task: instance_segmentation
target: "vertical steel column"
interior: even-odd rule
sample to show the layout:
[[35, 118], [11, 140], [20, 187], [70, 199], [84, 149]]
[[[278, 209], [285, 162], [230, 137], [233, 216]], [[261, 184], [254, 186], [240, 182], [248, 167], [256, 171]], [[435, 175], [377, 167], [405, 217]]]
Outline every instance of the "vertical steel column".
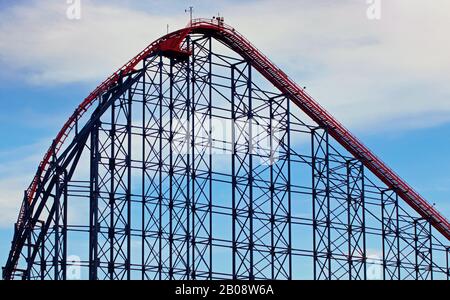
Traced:
[[287, 150], [288, 178], [287, 182], [288, 204], [288, 236], [289, 234], [288, 241], [288, 247], [289, 273], [288, 279], [291, 280], [293, 279], [293, 272], [292, 251], [293, 247], [292, 240], [292, 191], [291, 168], [291, 114], [290, 103], [291, 103], [290, 99], [286, 99], [287, 103], [287, 110], [286, 114], [287, 118], [286, 126], [287, 126], [286, 130], [287, 136], [287, 147], [286, 152]]
[[[189, 212], [191, 216], [190, 220], [188, 215], [188, 233], [190, 236], [189, 243], [191, 247], [191, 274], [188, 274], [188, 278], [196, 279], [198, 274], [196, 266], [197, 247], [196, 243], [199, 242], [196, 233], [196, 228], [202, 225], [197, 223], [196, 215], [197, 205], [199, 194], [197, 197], [196, 191], [198, 168], [196, 168], [196, 144], [197, 140], [196, 131], [196, 119], [195, 117], [197, 105], [195, 97], [196, 97], [196, 86], [197, 76], [195, 68], [196, 62], [196, 44], [193, 40], [190, 48], [192, 52], [190, 59], [187, 77], [188, 81], [188, 86], [191, 85], [191, 95], [188, 95], [188, 102], [190, 105], [188, 109], [192, 115], [190, 121], [188, 117], [188, 122], [190, 122], [190, 143], [191, 167], [191, 171], [188, 175], [191, 179], [191, 193], [187, 195], [192, 199], [190, 199]], [[192, 73], [192, 77], [191, 79], [189, 69]], [[190, 222], [192, 226], [189, 228]], [[199, 253], [201, 259], [201, 253]]]
[[146, 115], [147, 105], [146, 82], [147, 72], [146, 65], [147, 59], [144, 59], [142, 63], [143, 70], [142, 87], [142, 163], [141, 194], [142, 192], [141, 199], [141, 280], [147, 279], [146, 273], [148, 268], [147, 263], [146, 251], [147, 235], [146, 217], [147, 211], [146, 182], [147, 159], [146, 155], [147, 133], [147, 126]]
[[63, 177], [64, 175], [63, 184], [63, 190], [64, 188], [63, 197], [63, 206], [62, 210], [63, 218], [63, 223], [62, 234], [63, 236], [62, 245], [63, 248], [61, 260], [62, 258], [62, 280], [66, 280], [67, 278], [67, 243], [68, 235], [67, 237], [68, 230], [67, 225], [68, 227], [68, 221], [67, 217], [68, 209], [68, 185], [69, 183], [68, 174], [66, 170], [64, 170]]
[[[33, 265], [33, 261], [31, 259], [32, 247], [31, 243], [32, 243], [33, 230], [30, 230], [30, 232], [26, 240], [26, 256], [27, 270], [31, 270]], [[31, 218], [31, 210], [30, 205], [28, 199], [27, 192], [25, 189], [24, 194], [23, 206], [24, 208], [24, 219], [27, 220]], [[23, 275], [23, 279], [28, 280], [30, 280], [30, 273], [32, 272], [25, 272]], [[15, 236], [17, 233], [17, 227], [15, 224]], [[27, 226], [30, 226], [28, 222]]]
[[211, 279], [211, 242], [211, 200], [211, 178], [212, 174], [211, 165], [211, 111], [212, 107], [211, 102], [211, 81], [212, 77], [209, 68], [211, 68], [211, 40], [209, 36], [192, 41], [191, 70], [191, 139], [191, 208], [192, 223], [191, 234], [191, 249], [192, 257], [191, 261], [192, 267], [192, 279]]
[[255, 148], [254, 147], [253, 122], [254, 114], [253, 110], [252, 91], [252, 67], [250, 63], [251, 62], [247, 62], [248, 73], [247, 84], [248, 109], [247, 113], [248, 119], [248, 145], [249, 165], [248, 176], [249, 199], [248, 205], [249, 225], [249, 245], [248, 245], [250, 254], [249, 267], [249, 279], [251, 280], [255, 279], [255, 275], [254, 250], [255, 247], [254, 242], [254, 233], [255, 235], [254, 226], [254, 197], [253, 193], [254, 185], [254, 170], [253, 157]]
[[161, 55], [158, 66], [159, 76], [158, 93], [159, 117], [156, 127], [158, 128], [159, 150], [157, 155], [159, 179], [158, 198], [158, 211], [156, 214], [158, 218], [157, 222], [158, 230], [158, 277], [162, 279], [172, 279], [173, 275], [172, 269], [172, 209], [172, 189], [173, 173], [172, 169], [173, 161], [172, 157], [173, 153], [173, 123], [173, 63], [172, 59], [169, 59], [167, 67]]
[[[130, 227], [131, 216], [130, 212], [131, 204], [131, 171], [130, 167], [131, 163], [131, 114], [132, 100], [133, 96], [132, 91], [136, 89], [136, 84], [127, 88], [124, 87], [124, 80], [129, 80], [129, 77], [125, 78], [120, 77], [118, 87], [121, 91], [120, 95], [114, 99], [110, 107], [110, 123], [104, 121], [102, 131], [105, 138], [101, 142], [101, 160], [100, 164], [103, 168], [104, 174], [101, 178], [100, 195], [102, 202], [102, 207], [99, 207], [100, 214], [99, 221], [104, 241], [100, 243], [102, 251], [99, 255], [102, 268], [106, 270], [105, 275], [111, 280], [121, 280], [128, 279], [132, 276], [129, 267], [131, 254], [129, 245], [131, 244]], [[108, 162], [104, 161], [106, 158]]]
[[232, 147], [231, 171], [232, 181], [232, 275], [232, 279], [235, 280], [238, 278], [237, 273], [237, 262], [236, 258], [237, 254], [237, 240], [236, 229], [237, 225], [236, 200], [236, 195], [237, 179], [236, 172], [237, 168], [236, 164], [237, 136], [235, 128], [235, 124], [237, 119], [236, 105], [235, 100], [236, 89], [235, 78], [235, 67], [234, 64], [231, 68], [231, 109], [232, 131], [232, 135], [231, 139]]
[[173, 58], [170, 58], [169, 76], [170, 80], [169, 95], [170, 100], [169, 107], [170, 114], [169, 115], [170, 128], [169, 139], [169, 202], [169, 259], [169, 278], [171, 281], [174, 277], [173, 258], [174, 249], [173, 221], [173, 209], [174, 207], [173, 190], [174, 171], [173, 166], [173, 144], [174, 134], [173, 130], [174, 104], [173, 92], [174, 80], [174, 75], [173, 70], [174, 66], [174, 62]]
[[163, 198], [163, 149], [164, 131], [162, 123], [163, 93], [163, 57], [159, 55], [153, 58], [145, 60], [143, 68], [145, 73], [142, 80], [143, 88], [143, 126], [142, 130], [143, 134], [142, 149], [143, 160], [142, 175], [143, 235], [142, 239], [143, 263], [145, 270], [143, 274], [144, 279], [162, 279], [162, 260], [163, 252], [162, 248], [163, 232], [162, 226], [163, 218], [162, 212]]
[[172, 273], [172, 278], [179, 279], [188, 279], [190, 271], [190, 254], [189, 250], [190, 234], [190, 224], [189, 220], [190, 206], [190, 147], [190, 87], [188, 73], [190, 74], [190, 64], [185, 60], [177, 58], [171, 58], [174, 63], [172, 64], [171, 97], [172, 101], [169, 108], [171, 111], [171, 165], [170, 176], [171, 181], [170, 185], [171, 193], [171, 210], [170, 225], [172, 238], [171, 242], [172, 248], [170, 254]]
[[291, 262], [292, 264], [291, 247], [291, 214], [290, 199], [291, 195], [290, 190], [290, 155], [289, 108], [289, 100], [283, 96], [269, 99], [269, 114], [270, 156], [269, 161], [270, 167], [270, 184], [269, 188], [270, 194], [271, 218], [270, 217], [271, 231], [271, 279], [290, 279], [292, 275]]
[[158, 128], [159, 151], [158, 160], [159, 185], [158, 192], [158, 230], [157, 234], [158, 240], [158, 279], [160, 280], [164, 277], [162, 276], [163, 268], [163, 238], [167, 238], [163, 234], [163, 196], [164, 198], [163, 189], [163, 176], [166, 178], [165, 174], [163, 175], [163, 139], [164, 135], [163, 118], [163, 102], [164, 98], [163, 83], [163, 58], [161, 54], [159, 54], [159, 60], [158, 69], [159, 73], [158, 96], [159, 113]]
[[169, 94], [170, 100], [169, 108], [170, 114], [169, 113], [170, 124], [170, 128], [169, 145], [170, 143], [169, 152], [170, 161], [169, 178], [169, 218], [170, 222], [169, 229], [169, 279], [172, 280], [174, 271], [173, 268], [173, 238], [174, 240], [173, 231], [173, 205], [173, 177], [174, 173], [173, 166], [173, 110], [173, 101], [173, 89], [174, 79], [173, 68], [174, 62], [173, 58], [170, 58], [170, 69], [169, 73], [170, 81], [170, 90]]
[[125, 264], [126, 279], [129, 280], [131, 279], [131, 219], [131, 197], [132, 181], [131, 183], [132, 175], [131, 169], [132, 153], [132, 103], [133, 99], [132, 90], [128, 88], [128, 110], [126, 116], [127, 122], [126, 126], [127, 142], [127, 151], [125, 159], [125, 162], [127, 170], [127, 178], [125, 195], [126, 199], [127, 212], [125, 228], [125, 236], [126, 240], [127, 248], [126, 256], [124, 264]]
[[[46, 254], [45, 249], [46, 251], [45, 244], [45, 237], [42, 242], [42, 244], [40, 254], [40, 280], [44, 280], [47, 266], [46, 267], [46, 262], [45, 258]], [[41, 227], [41, 234], [44, 230], [43, 227]]]
[[415, 219], [414, 222], [414, 240], [415, 262], [415, 274], [416, 280], [433, 280], [433, 269], [432, 246], [431, 223], [426, 220], [422, 219]]
[[313, 241], [314, 247], [313, 251], [314, 261], [314, 279], [319, 280], [324, 279], [331, 280], [331, 260], [332, 256], [331, 249], [331, 238], [330, 229], [331, 225], [330, 214], [330, 194], [329, 143], [328, 130], [320, 128], [316, 128], [311, 131], [312, 163], [312, 184], [313, 218]]
[[383, 261], [383, 276], [384, 280], [400, 280], [400, 269], [401, 265], [400, 256], [400, 239], [399, 220], [398, 197], [397, 193], [393, 190], [386, 190], [381, 192], [382, 224], [382, 239]]
[[[253, 252], [254, 248], [253, 241], [253, 165], [252, 158], [253, 146], [252, 121], [253, 117], [251, 93], [251, 66], [245, 62], [242, 62], [231, 66], [231, 87], [233, 131], [232, 177], [233, 193], [233, 279], [254, 279], [254, 275]], [[242, 70], [238, 70], [238, 64], [245, 64]], [[248, 78], [243, 74], [247, 68]]]
[[[111, 106], [111, 128], [109, 132], [110, 149], [109, 158], [109, 193], [109, 217], [108, 232], [109, 254], [109, 258], [107, 261], [108, 267], [107, 265], [108, 275], [110, 280], [115, 280], [114, 276], [115, 272], [115, 255], [114, 251], [115, 245], [115, 236], [116, 232], [115, 223], [116, 195], [115, 197], [116, 183], [116, 171], [115, 173], [116, 165], [116, 104], [114, 101]], [[119, 84], [122, 84], [122, 77]]]
[[208, 40], [208, 44], [209, 48], [208, 55], [208, 76], [209, 90], [208, 113], [209, 122], [208, 139], [208, 159], [209, 164], [208, 173], [209, 183], [208, 181], [209, 189], [209, 200], [208, 209], [209, 215], [208, 238], [209, 256], [208, 275], [208, 279], [211, 280], [213, 279], [213, 245], [212, 247], [213, 239], [213, 196], [212, 192], [213, 188], [213, 162], [212, 158], [213, 152], [213, 141], [212, 136], [213, 132], [212, 115], [213, 95], [213, 91], [212, 87], [213, 83], [212, 78], [212, 39], [209, 35]]
[[99, 262], [98, 253], [98, 234], [99, 230], [98, 217], [98, 174], [99, 152], [99, 124], [97, 121], [93, 126], [91, 131], [90, 146], [90, 201], [89, 224], [89, 280], [98, 280], [98, 275], [97, 270]]
[[364, 166], [359, 160], [351, 160], [347, 162], [347, 196], [348, 238], [348, 251], [349, 255], [348, 259], [349, 269], [349, 280], [366, 280], [366, 246], [365, 223], [365, 205], [364, 182]]
[[275, 277], [276, 271], [275, 264], [276, 260], [275, 257], [276, 253], [275, 246], [276, 241], [275, 230], [275, 218], [274, 201], [275, 193], [274, 174], [273, 165], [275, 162], [275, 154], [273, 137], [274, 133], [273, 126], [273, 97], [269, 101], [269, 136], [270, 151], [269, 155], [270, 175], [270, 184], [269, 188], [270, 194], [270, 223], [271, 247], [270, 251], [271, 257], [271, 279], [274, 280], [276, 276]]
[[[185, 267], [185, 278], [189, 280], [193, 274], [191, 272], [191, 257], [190, 248], [192, 248], [192, 256], [194, 253], [194, 249], [195, 245], [191, 245], [194, 238], [190, 228], [192, 220], [192, 230], [194, 230], [194, 217], [191, 218], [191, 212], [194, 210], [192, 206], [196, 199], [191, 199], [191, 195], [194, 196], [194, 190], [191, 194], [191, 182], [195, 176], [192, 170], [193, 166], [191, 168], [191, 146], [193, 149], [193, 132], [194, 128], [191, 129], [191, 118], [192, 120], [192, 128], [194, 124], [194, 119], [191, 115], [193, 108], [193, 102], [191, 98], [191, 88], [194, 89], [194, 85], [195, 77], [194, 73], [195, 55], [195, 46], [188, 35], [186, 39], [187, 48], [192, 50], [193, 55], [191, 55], [186, 63], [186, 73], [185, 77], [186, 91], [185, 107], [187, 118], [186, 122], [187, 126], [185, 133], [185, 142], [187, 160], [184, 167], [185, 171], [186, 185], [185, 203], [186, 219], [185, 242], [186, 248], [185, 252], [186, 258]], [[193, 155], [194, 151], [192, 149], [192, 160], [194, 159]], [[194, 91], [192, 91], [192, 95], [194, 95]], [[192, 78], [190, 77], [192, 72]]]
[[56, 167], [55, 178], [56, 176], [55, 194], [54, 201], [55, 211], [53, 229], [54, 236], [53, 249], [53, 260], [52, 262], [55, 280], [64, 280], [66, 276], [66, 256], [67, 251], [66, 247], [67, 237], [67, 206], [67, 172], [60, 167]]
[[56, 166], [56, 170], [55, 175], [56, 176], [55, 195], [54, 199], [55, 213], [53, 228], [54, 234], [54, 245], [53, 250], [54, 250], [52, 263], [53, 267], [54, 275], [53, 275], [55, 280], [59, 280], [59, 263], [58, 265], [60, 246], [60, 234], [59, 230], [60, 226], [60, 212], [61, 214], [60, 205], [60, 201], [61, 187], [61, 173], [60, 166]]

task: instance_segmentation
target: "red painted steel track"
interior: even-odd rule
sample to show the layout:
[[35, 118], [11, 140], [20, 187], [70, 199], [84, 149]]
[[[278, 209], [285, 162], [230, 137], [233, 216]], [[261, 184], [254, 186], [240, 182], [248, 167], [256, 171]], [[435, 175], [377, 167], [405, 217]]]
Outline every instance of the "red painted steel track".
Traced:
[[[191, 33], [200, 33], [209, 34], [223, 42], [246, 59], [267, 79], [286, 95], [310, 117], [321, 126], [327, 129], [329, 134], [354, 156], [362, 161], [364, 165], [391, 189], [395, 190], [401, 198], [421, 216], [426, 219], [445, 237], [450, 240], [450, 222], [375, 155], [328, 112], [323, 108], [309, 95], [247, 40], [233, 28], [217, 20], [198, 19], [193, 21], [187, 27], [169, 34], [152, 43], [140, 53], [102, 83], [82, 102], [57, 135], [52, 146], [46, 153], [38, 168], [36, 175], [27, 191], [28, 201], [31, 203], [35, 197], [38, 184], [47, 170], [52, 157], [58, 153], [77, 121], [101, 95], [116, 84], [120, 76], [126, 75], [133, 71], [139, 62], [148, 56], [161, 51], [184, 54], [189, 54], [188, 50], [180, 49], [180, 45], [186, 36]], [[22, 221], [19, 215], [19, 224]]]

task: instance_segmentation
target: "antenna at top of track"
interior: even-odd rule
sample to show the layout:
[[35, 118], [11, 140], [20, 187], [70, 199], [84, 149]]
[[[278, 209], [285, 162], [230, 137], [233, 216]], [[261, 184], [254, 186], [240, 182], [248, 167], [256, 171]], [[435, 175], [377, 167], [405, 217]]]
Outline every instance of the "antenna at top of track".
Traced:
[[190, 23], [188, 24], [192, 25], [193, 17], [193, 12], [194, 8], [195, 7], [191, 6], [187, 9], [185, 9], [185, 13], [188, 13], [189, 11], [190, 17]]

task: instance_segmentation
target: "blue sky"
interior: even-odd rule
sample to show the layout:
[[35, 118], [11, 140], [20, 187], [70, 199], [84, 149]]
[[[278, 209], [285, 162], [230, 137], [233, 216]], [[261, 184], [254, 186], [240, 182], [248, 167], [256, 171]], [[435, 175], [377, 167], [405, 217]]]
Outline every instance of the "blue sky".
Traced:
[[195, 17], [210, 17], [220, 12], [228, 23], [242, 33], [301, 85], [384, 160], [445, 215], [450, 218], [450, 176], [447, 171], [450, 167], [450, 85], [450, 39], [446, 31], [450, 26], [448, 15], [450, 4], [447, 0], [424, 1], [416, 0], [381, 0], [381, 20], [369, 20], [366, 13], [368, 6], [365, 0], [264, 1], [239, 1], [235, 0], [205, 1], [168, 1], [97, 1], [81, 0], [81, 20], [69, 20], [66, 15], [67, 4], [65, 0], [0, 1], [0, 264], [4, 264], [9, 245], [13, 223], [17, 215], [23, 191], [28, 185], [43, 154], [61, 126], [77, 105], [96, 85], [148, 44], [165, 32], [167, 23], [173, 30], [185, 25], [189, 19], [183, 10], [191, 5], [195, 6]]

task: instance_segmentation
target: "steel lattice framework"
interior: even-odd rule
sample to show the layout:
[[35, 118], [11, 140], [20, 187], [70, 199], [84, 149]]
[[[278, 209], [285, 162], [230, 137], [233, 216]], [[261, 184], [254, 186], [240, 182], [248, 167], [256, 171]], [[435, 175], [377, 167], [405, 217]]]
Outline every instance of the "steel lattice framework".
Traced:
[[450, 279], [449, 222], [429, 204], [242, 36], [220, 19], [192, 21], [186, 28], [170, 34], [156, 41], [99, 86], [75, 111], [56, 138], [39, 166], [36, 176], [24, 196], [8, 260], [3, 270], [3, 279], [68, 279], [74, 266], [80, 266], [83, 278], [96, 279], [364, 279]]

